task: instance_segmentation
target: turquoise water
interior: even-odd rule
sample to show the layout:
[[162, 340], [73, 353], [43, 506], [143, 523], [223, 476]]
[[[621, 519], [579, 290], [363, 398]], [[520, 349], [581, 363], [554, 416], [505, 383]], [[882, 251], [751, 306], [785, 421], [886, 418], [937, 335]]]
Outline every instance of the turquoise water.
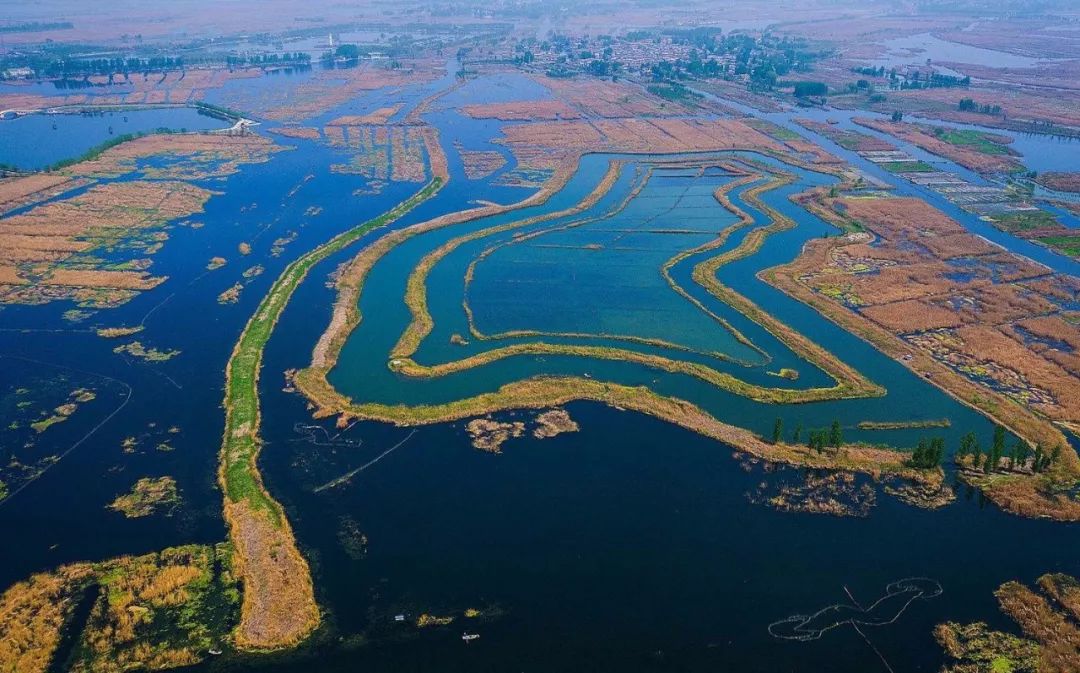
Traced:
[[[542, 341], [614, 346], [707, 364], [743, 380], [765, 386], [799, 389], [832, 384], [817, 367], [801, 359], [764, 329], [716, 299], [689, 278], [694, 263], [738, 244], [744, 232], [737, 232], [721, 249], [689, 258], [673, 269], [673, 279], [751, 340], [765, 355], [735, 341], [730, 332], [666, 286], [658, 267], [678, 249], [698, 246], [705, 237], [688, 233], [681, 246], [612, 251], [554, 247], [528, 250], [547, 235], [515, 244], [514, 233], [555, 229], [559, 235], [586, 236], [588, 241], [609, 240], [622, 234], [619, 222], [643, 227], [650, 213], [667, 212], [668, 225], [682, 221], [682, 206], [670, 207], [678, 195], [699, 180], [706, 186], [686, 208], [692, 218], [704, 208], [716, 215], [719, 228], [735, 219], [714, 201], [710, 191], [728, 178], [666, 175], [661, 166], [621, 211], [619, 207], [641, 181], [648, 159], [620, 157], [629, 163], [614, 188], [585, 213], [535, 224], [461, 244], [434, 267], [428, 280], [427, 303], [436, 326], [413, 358], [429, 366], [479, 353], [505, 344], [527, 342], [536, 337], [511, 337], [451, 345], [450, 334], [470, 335], [463, 307], [465, 269], [482, 251], [499, 242], [510, 243], [477, 264], [475, 279], [467, 294], [481, 332], [493, 333], [517, 329], [662, 338], [695, 352], [689, 353], [601, 337], [543, 337]], [[818, 427], [840, 419], [852, 439], [912, 445], [919, 433], [910, 430], [860, 431], [854, 426], [862, 420], [913, 420], [950, 417], [954, 425], [944, 433], [953, 443], [965, 432], [976, 431], [987, 443], [991, 428], [987, 421], [812, 311], [755, 278], [756, 271], [789, 261], [805, 241], [831, 231], [831, 227], [790, 202], [789, 196], [833, 178], [773, 162], [798, 176], [795, 183], [764, 194], [765, 202], [796, 220], [798, 227], [769, 237], [759, 253], [720, 268], [718, 278], [889, 389], [887, 397], [803, 405], [775, 405], [753, 402], [686, 375], [667, 373], [636, 364], [568, 356], [518, 356], [497, 360], [480, 368], [428, 379], [402, 377], [387, 367], [391, 351], [410, 317], [402, 301], [406, 278], [422, 257], [458, 236], [568, 208], [593, 189], [615, 156], [588, 155], [572, 180], [546, 204], [419, 234], [396, 246], [371, 269], [359, 301], [362, 322], [349, 337], [329, 381], [354, 400], [393, 404], [444, 403], [491, 391], [507, 383], [538, 375], [576, 375], [631, 385], [645, 385], [662, 394], [691, 401], [721, 419], [766, 435], [779, 415], [791, 426]], [[609, 293], [630, 277], [640, 300], [615, 301]], [[732, 201], [752, 214], [758, 227], [769, 223], [765, 216], [745, 203], [736, 189]], [[800, 371], [800, 380], [791, 382], [769, 375], [785, 366]], [[585, 279], [583, 287], [554, 287], [548, 280], [574, 278]], [[559, 230], [560, 224], [591, 220], [590, 224]], [[531, 275], [518, 260], [542, 267]], [[713, 161], [733, 158], [722, 152]], [[656, 234], [666, 244], [668, 234]]]

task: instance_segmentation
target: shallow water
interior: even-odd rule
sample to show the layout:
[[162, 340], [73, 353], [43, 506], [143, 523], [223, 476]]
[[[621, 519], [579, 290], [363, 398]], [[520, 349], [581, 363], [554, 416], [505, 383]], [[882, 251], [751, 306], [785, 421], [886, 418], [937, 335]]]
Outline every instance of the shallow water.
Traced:
[[889, 50], [882, 58], [872, 59], [872, 65], [877, 66], [893, 67], [905, 65], [923, 65], [929, 62], [945, 62], [962, 63], [998, 68], [1031, 68], [1046, 63], [1052, 62], [1056, 59], [1037, 59], [1007, 52], [976, 47], [943, 40], [929, 33], [890, 39], [882, 44]]
[[228, 127], [232, 123], [202, 114], [192, 108], [166, 108], [111, 111], [93, 115], [73, 114], [36, 114], [0, 121], [0, 164], [7, 164], [25, 170], [38, 170], [61, 161], [77, 158], [87, 151], [113, 138], [126, 134], [147, 133], [163, 128], [176, 132], [213, 130]]

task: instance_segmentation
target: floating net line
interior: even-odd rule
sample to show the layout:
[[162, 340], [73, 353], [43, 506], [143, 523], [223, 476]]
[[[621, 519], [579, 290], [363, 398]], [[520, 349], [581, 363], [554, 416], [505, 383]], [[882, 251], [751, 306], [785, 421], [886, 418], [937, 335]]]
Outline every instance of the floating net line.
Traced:
[[935, 580], [924, 577], [911, 577], [892, 582], [886, 586], [886, 593], [872, 604], [864, 607], [857, 602], [845, 588], [851, 603], [838, 603], [827, 606], [811, 614], [795, 614], [768, 625], [769, 634], [778, 639], [806, 642], [819, 639], [827, 632], [840, 626], [851, 625], [862, 635], [861, 626], [879, 627], [894, 624], [914, 601], [934, 599], [944, 593], [941, 584]]

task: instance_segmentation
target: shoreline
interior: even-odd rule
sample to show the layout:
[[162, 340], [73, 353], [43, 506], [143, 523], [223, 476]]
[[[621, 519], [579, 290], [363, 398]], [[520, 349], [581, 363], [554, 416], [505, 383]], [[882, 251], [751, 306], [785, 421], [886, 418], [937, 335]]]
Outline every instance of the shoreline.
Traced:
[[430, 131], [425, 133], [425, 143], [431, 156], [432, 178], [422, 189], [390, 210], [341, 233], [292, 261], [275, 281], [244, 328], [227, 363], [224, 407], [226, 412], [218, 475], [224, 498], [223, 510], [231, 542], [235, 546], [234, 563], [244, 589], [240, 621], [234, 633], [238, 650], [267, 651], [291, 647], [310, 635], [321, 621], [309, 567], [299, 550], [283, 508], [266, 490], [257, 462], [262, 442], [259, 435], [260, 415], [258, 381], [262, 363], [263, 349], [294, 291], [313, 266], [347, 246], [369, 231], [392, 222], [436, 194], [450, 178], [436, 136]]

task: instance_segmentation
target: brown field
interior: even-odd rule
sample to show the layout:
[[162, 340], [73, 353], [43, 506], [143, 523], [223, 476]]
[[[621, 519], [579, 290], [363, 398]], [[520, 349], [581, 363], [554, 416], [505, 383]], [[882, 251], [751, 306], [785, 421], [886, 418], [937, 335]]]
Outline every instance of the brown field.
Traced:
[[365, 92], [388, 87], [398, 87], [429, 82], [441, 76], [445, 62], [440, 58], [404, 60], [401, 68], [386, 68], [367, 63], [355, 68], [328, 70], [317, 69], [308, 77], [285, 83], [281, 86], [229, 91], [221, 103], [230, 108], [250, 112], [258, 116], [282, 122], [297, 122], [330, 110], [360, 96]]
[[0, 179], [0, 213], [24, 206], [39, 200], [44, 200], [76, 186], [80, 183], [65, 175], [39, 173], [25, 176]]
[[391, 117], [399, 111], [403, 104], [399, 103], [389, 107], [379, 108], [368, 114], [362, 115], [347, 115], [336, 118], [326, 124], [332, 126], [351, 126], [374, 125], [383, 125], [388, 123]]
[[235, 633], [236, 645], [243, 649], [276, 649], [296, 644], [313, 630], [319, 618], [307, 562], [297, 549], [287, 520], [276, 521], [264, 511], [255, 509], [246, 501], [231, 501], [226, 498], [224, 515], [230, 526], [230, 537], [237, 552], [233, 555], [236, 576], [243, 578], [257, 576], [259, 581], [245, 583], [242, 610], [244, 617]]
[[1049, 189], [1063, 192], [1080, 193], [1080, 172], [1047, 172], [1041, 173], [1037, 176], [1037, 182], [1041, 185]]
[[891, 151], [897, 149], [894, 145], [877, 137], [840, 128], [836, 126], [807, 119], [796, 119], [797, 123], [807, 129], [825, 136], [843, 147], [857, 152], [880, 151]]
[[271, 133], [287, 137], [294, 138], [317, 140], [322, 137], [319, 129], [310, 127], [290, 126], [280, 127], [271, 131]]
[[582, 77], [578, 78], [554, 78], [537, 75], [532, 78], [550, 90], [559, 99], [584, 116], [592, 118], [632, 118], [687, 114], [693, 109], [683, 104], [663, 100], [634, 85]]
[[[1008, 129], [1027, 130], [1029, 122], [1051, 123], [1069, 126], [1080, 126], [1080, 91], [1061, 89], [1048, 96], [1043, 91], [1019, 86], [990, 85], [978, 88], [939, 88], [919, 90], [890, 91], [885, 101], [867, 105], [864, 97], [833, 96], [829, 102], [839, 106], [864, 106], [873, 111], [888, 114], [898, 109], [909, 115]], [[957, 110], [957, 105], [962, 98], [971, 98], [979, 104], [1000, 105], [1004, 115], [997, 116]], [[998, 78], [1003, 71], [993, 69], [990, 74]], [[971, 66], [963, 66], [965, 72], [976, 72]]]
[[545, 101], [524, 101], [504, 103], [475, 104], [462, 107], [461, 112], [471, 117], [481, 119], [496, 119], [504, 121], [519, 121], [564, 120], [580, 119], [581, 114], [565, 102], [558, 100], [549, 100]]
[[575, 160], [581, 153], [596, 151], [663, 153], [741, 149], [757, 149], [785, 153], [791, 152], [778, 142], [738, 120], [636, 119], [604, 119], [595, 122], [577, 121], [554, 121], [512, 125], [503, 128], [503, 137], [496, 141], [507, 145], [524, 168], [552, 170]]
[[[126, 82], [122, 72], [114, 75], [114, 83], [123, 85], [123, 89], [114, 89], [116, 93], [90, 96], [83, 90], [76, 89], [65, 95], [42, 95], [13, 91], [7, 86], [0, 93], [0, 109], [38, 109], [56, 106], [104, 106], [170, 104], [190, 104], [202, 99], [208, 91], [219, 88], [232, 79], [243, 79], [262, 76], [259, 69], [238, 69], [231, 71], [219, 68], [192, 68], [183, 72], [153, 73], [146, 77], [139, 73], [132, 73]], [[95, 84], [106, 85], [108, 77], [90, 78]]]
[[1024, 633], [1040, 644], [1039, 671], [1059, 671], [1064, 673], [1076, 670], [1080, 659], [1080, 629], [1061, 612], [1059, 606], [1053, 604], [1044, 596], [1017, 582], [1008, 582], [995, 593], [1001, 605], [1002, 610], [1017, 622]]
[[101, 268], [104, 263], [92, 254], [99, 248], [122, 247], [132, 255], [152, 253], [166, 236], [165, 227], [169, 220], [199, 212], [212, 193], [185, 183], [136, 181], [101, 184], [75, 197], [38, 206], [23, 214], [0, 219], [0, 286], [0, 303], [36, 303], [64, 299], [95, 305], [114, 305], [130, 299], [136, 292], [151, 289], [165, 279], [148, 275], [141, 260], [128, 259], [134, 269], [116, 270]]
[[225, 176], [235, 172], [239, 164], [264, 162], [269, 160], [271, 154], [285, 149], [274, 144], [272, 140], [255, 134], [232, 136], [222, 134], [194, 133], [190, 134], [157, 134], [140, 137], [111, 148], [95, 159], [69, 167], [63, 172], [84, 177], [113, 177], [134, 171], [136, 160], [152, 156], [174, 157], [183, 160], [180, 165], [168, 169], [143, 172], [150, 177], [182, 179]]
[[398, 125], [369, 125], [365, 126], [326, 126], [323, 131], [326, 141], [332, 146], [353, 150], [348, 164], [331, 164], [331, 171], [358, 174], [372, 180], [384, 180], [423, 182], [426, 176], [426, 166], [423, 152], [424, 132], [421, 127]]
[[[946, 259], [938, 245], [925, 245], [927, 241], [978, 239], [922, 200], [906, 198], [830, 198], [820, 191], [805, 204], [823, 217], [862, 224], [877, 239], [877, 246], [867, 246], [865, 233], [809, 242], [795, 263], [761, 273], [763, 277], [868, 341], [963, 402], [979, 410], [1031, 442], [1063, 447], [1062, 459], [1045, 475], [996, 475], [978, 483], [992, 500], [1012, 512], [1071, 520], [1080, 519], [1080, 501], [1052, 493], [1046, 484], [1069, 483], [1080, 474], [1080, 462], [1052, 421], [1074, 425], [1080, 418], [1080, 378], [1071, 344], [1080, 341], [1080, 326], [1065, 320], [1058, 305], [1080, 293], [1076, 280], [1049, 273], [1045, 268], [995, 248], [987, 252]], [[957, 270], [949, 260], [962, 260], [965, 276], [950, 275]], [[1028, 345], [1030, 334], [1043, 340], [1042, 345]]]
[[507, 163], [504, 157], [500, 152], [483, 150], [483, 151], [466, 150], [458, 144], [455, 147], [461, 157], [467, 178], [473, 180], [485, 178], [501, 168]]
[[[948, 249], [936, 244], [945, 237], [952, 244], [965, 238], [982, 241], [920, 199], [860, 199], [846, 198], [833, 201], [834, 208], [839, 204], [846, 216], [866, 226], [880, 241], [878, 248], [859, 247], [865, 268], [854, 271], [832, 264], [801, 280], [823, 294], [836, 296], [838, 288], [849, 305], [858, 306], [862, 315], [900, 336], [932, 332], [928, 337], [914, 339], [914, 343], [965, 372], [987, 375], [1013, 392], [1014, 396], [1053, 420], [1080, 421], [1080, 397], [1071, 392], [1080, 389], [1080, 378], [1046, 355], [1059, 350], [1045, 347], [1040, 354], [1027, 346], [1012, 324], [1032, 325], [1031, 331], [1069, 344], [1080, 343], [1080, 328], [1058, 318], [1043, 317], [1057, 308], [1050, 300], [1016, 285], [1022, 281], [1050, 276], [1046, 268], [988, 245], [989, 251], [960, 257], [970, 278], [948, 277], [956, 270], [943, 260], [949, 259]], [[925, 250], [917, 259], [891, 257], [890, 252], [897, 247]]]
[[902, 122], [895, 122], [866, 118], [853, 118], [855, 123], [893, 136], [909, 142], [927, 151], [948, 159], [971, 170], [982, 173], [1010, 172], [1020, 166], [1016, 159], [1009, 155], [988, 154], [949, 143], [939, 139], [926, 130], [930, 127]]
[[[42, 174], [0, 182], [12, 203], [24, 205], [73, 187], [93, 183], [95, 179], [122, 176], [138, 171], [153, 179], [101, 183], [76, 196], [38, 205], [23, 213], [0, 218], [0, 303], [37, 304], [66, 299], [83, 305], [102, 307], [118, 305], [166, 280], [148, 274], [152, 256], [168, 238], [168, 222], [200, 212], [213, 192], [182, 181], [189, 178], [218, 177], [235, 172], [240, 164], [268, 161], [271, 153], [284, 149], [257, 135], [177, 134], [144, 136], [111, 148], [95, 159], [69, 167], [61, 174]], [[152, 156], [176, 159], [167, 168], [136, 169], [137, 160]], [[120, 259], [105, 261], [99, 257], [101, 250], [120, 254]]]

